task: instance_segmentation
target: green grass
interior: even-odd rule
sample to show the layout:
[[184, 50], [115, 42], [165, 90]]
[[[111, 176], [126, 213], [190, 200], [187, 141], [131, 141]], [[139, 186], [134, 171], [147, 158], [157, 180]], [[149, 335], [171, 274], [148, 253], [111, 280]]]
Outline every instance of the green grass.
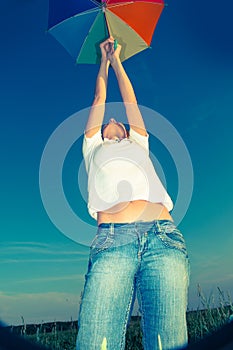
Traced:
[[[225, 324], [229, 322], [230, 318], [233, 313], [233, 306], [230, 294], [229, 293], [225, 294], [218, 286], [217, 290], [218, 290], [217, 300], [215, 300], [215, 294], [213, 293], [207, 298], [198, 284], [198, 294], [200, 302], [200, 306], [198, 310], [194, 311], [187, 312], [187, 320], [189, 339], [190, 343], [197, 341], [206, 336], [214, 332], [220, 328]], [[219, 305], [216, 308], [216, 302]]]
[[[218, 297], [217, 301], [218, 307], [215, 306], [216, 302], [214, 294], [212, 294], [207, 298], [201, 290], [200, 286], [198, 286], [198, 293], [200, 304], [197, 310], [187, 311], [187, 323], [188, 327], [189, 343], [195, 342], [207, 335], [215, 331], [228, 322], [230, 317], [233, 313], [233, 305], [229, 294], [226, 295], [219, 287], [218, 290]], [[22, 317], [23, 326], [13, 327], [12, 331], [16, 332], [28, 338], [33, 341], [41, 344], [55, 350], [75, 350], [75, 345], [77, 334], [77, 322], [72, 321], [68, 322], [61, 322], [49, 323], [38, 325], [25, 325], [23, 318]], [[126, 345], [125, 350], [143, 350], [142, 343], [142, 333], [140, 325], [140, 317], [133, 316], [127, 330], [126, 339]]]

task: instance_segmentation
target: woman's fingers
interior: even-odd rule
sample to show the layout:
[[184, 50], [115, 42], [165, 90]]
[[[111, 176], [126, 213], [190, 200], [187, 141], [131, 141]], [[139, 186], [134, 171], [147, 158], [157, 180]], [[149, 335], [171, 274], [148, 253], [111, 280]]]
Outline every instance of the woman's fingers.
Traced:
[[117, 47], [115, 51], [115, 53], [119, 55], [122, 47], [118, 42]]
[[109, 38], [105, 40], [105, 41], [100, 44], [100, 47], [104, 47], [105, 45], [110, 43], [114, 43], [114, 39], [111, 37], [109, 37]]
[[110, 61], [114, 60], [114, 57], [119, 57], [121, 49], [121, 45], [118, 43], [117, 42], [117, 46], [114, 50], [114, 38], [110, 36], [109, 38], [104, 41], [100, 44], [100, 48], [103, 56], [110, 60]]
[[101, 53], [103, 58], [107, 58], [108, 55], [112, 53], [112, 48], [114, 44], [114, 39], [111, 37], [109, 37], [109, 38], [105, 40], [105, 41], [100, 44]]

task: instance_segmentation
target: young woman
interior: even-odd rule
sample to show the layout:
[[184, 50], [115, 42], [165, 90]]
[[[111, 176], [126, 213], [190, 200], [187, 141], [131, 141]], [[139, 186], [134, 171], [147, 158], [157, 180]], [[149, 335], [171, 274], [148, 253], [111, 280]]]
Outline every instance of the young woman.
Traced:
[[[121, 45], [114, 52], [114, 41], [111, 37], [100, 45], [102, 58], [96, 84], [95, 96], [85, 131], [83, 146], [83, 153], [88, 175], [88, 209], [91, 216], [97, 220], [98, 224], [97, 234], [91, 244], [88, 268], [78, 322], [77, 350], [99, 350], [105, 346], [109, 350], [125, 349], [125, 337], [127, 325], [131, 315], [135, 295], [137, 295], [141, 316], [141, 323], [143, 334], [143, 345], [145, 350], [166, 349], [177, 349], [187, 345], [186, 311], [187, 305], [187, 292], [189, 280], [189, 262], [183, 236], [175, 225], [169, 212], [173, 207], [172, 201], [159, 179], [149, 157], [148, 136], [137, 102], [132, 85], [122, 65], [119, 57]], [[130, 128], [128, 133], [123, 125], [112, 118], [101, 131], [104, 116], [109, 64], [114, 70], [125, 107]]]

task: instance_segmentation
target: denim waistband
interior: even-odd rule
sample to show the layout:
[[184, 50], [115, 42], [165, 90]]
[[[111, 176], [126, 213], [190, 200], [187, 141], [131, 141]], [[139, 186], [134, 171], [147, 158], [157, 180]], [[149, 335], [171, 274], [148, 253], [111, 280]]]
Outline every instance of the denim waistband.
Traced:
[[163, 219], [159, 220], [160, 219], [147, 222], [149, 221], [140, 221], [125, 223], [102, 223], [99, 225], [97, 226], [100, 228], [119, 228], [127, 225], [130, 226], [144, 226], [156, 224], [160, 225], [166, 222], [170, 222], [175, 223], [171, 220], [167, 219]]

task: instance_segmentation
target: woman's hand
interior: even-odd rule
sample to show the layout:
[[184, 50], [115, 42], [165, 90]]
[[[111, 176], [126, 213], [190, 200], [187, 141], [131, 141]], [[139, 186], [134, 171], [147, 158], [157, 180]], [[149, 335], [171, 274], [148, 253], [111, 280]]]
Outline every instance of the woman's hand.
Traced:
[[114, 50], [114, 45], [113, 43], [113, 48], [111, 52], [108, 54], [108, 58], [112, 66], [113, 66], [117, 63], [120, 62], [120, 58], [121, 46], [122, 45], [118, 44], [116, 50]]
[[102, 54], [102, 60], [107, 61], [110, 59], [108, 57], [109, 55], [112, 51], [114, 46], [114, 39], [111, 37], [109, 37], [109, 38], [100, 44], [101, 56]]
[[116, 50], [114, 50], [114, 38], [112, 37], [110, 37], [102, 43], [100, 45], [101, 52], [102, 56], [102, 60], [106, 60], [109, 61], [113, 66], [119, 59], [119, 57], [121, 49], [121, 46], [122, 45], [118, 44]]

